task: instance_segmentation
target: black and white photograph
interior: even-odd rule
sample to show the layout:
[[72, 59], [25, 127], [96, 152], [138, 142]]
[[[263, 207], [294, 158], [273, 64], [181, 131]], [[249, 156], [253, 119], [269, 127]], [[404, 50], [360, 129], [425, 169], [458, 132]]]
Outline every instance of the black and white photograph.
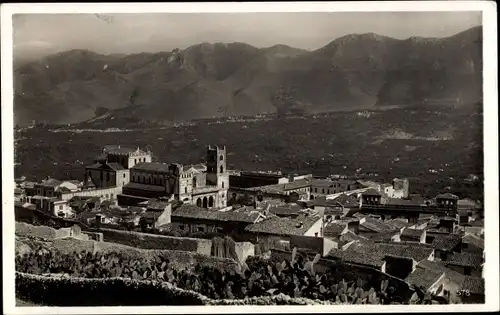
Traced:
[[178, 3], [54, 4], [2, 4], [2, 169], [4, 314], [215, 313], [274, 312], [485, 311], [499, 310], [498, 249], [498, 130], [496, 3], [487, 1], [425, 1], [371, 2]]

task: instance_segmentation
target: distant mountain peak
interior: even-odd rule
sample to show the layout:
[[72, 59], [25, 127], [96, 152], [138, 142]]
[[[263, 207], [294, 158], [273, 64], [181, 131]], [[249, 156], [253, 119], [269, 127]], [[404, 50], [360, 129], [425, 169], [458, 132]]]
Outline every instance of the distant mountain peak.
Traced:
[[[16, 123], [45, 120], [55, 123], [71, 123], [94, 118], [95, 107], [108, 108], [117, 119], [131, 117], [143, 119], [182, 120], [220, 116], [222, 107], [226, 116], [253, 115], [275, 112], [278, 107], [277, 95], [281, 87], [290, 93], [290, 104], [310, 104], [310, 111], [317, 112], [380, 105], [397, 105], [451, 102], [459, 97], [466, 104], [478, 101], [482, 94], [481, 55], [476, 43], [481, 40], [481, 27], [476, 27], [446, 38], [437, 39], [417, 37], [401, 40], [372, 33], [350, 34], [336, 39], [318, 50], [310, 51], [280, 44], [265, 48], [258, 48], [241, 42], [225, 43], [202, 43], [183, 49], [175, 49], [169, 52], [103, 55], [84, 49], [76, 49], [51, 55], [46, 59], [16, 66], [14, 73]], [[139, 107], [127, 108], [131, 94]], [[439, 46], [427, 42], [439, 40]], [[420, 75], [414, 75], [417, 68]]]

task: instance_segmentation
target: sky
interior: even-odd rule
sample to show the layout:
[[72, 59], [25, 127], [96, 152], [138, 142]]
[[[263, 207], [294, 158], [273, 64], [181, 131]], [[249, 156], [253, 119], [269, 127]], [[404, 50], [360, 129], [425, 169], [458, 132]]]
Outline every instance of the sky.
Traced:
[[203, 42], [216, 43], [242, 42], [259, 47], [267, 47], [279, 44], [310, 50], [318, 49], [339, 37], [349, 34], [371, 32], [400, 39], [405, 39], [412, 36], [433, 37], [446, 37], [482, 24], [481, 12], [463, 12], [336, 12], [257, 13], [215, 13], [197, 14], [193, 13], [123, 14], [116, 14], [100, 16], [93, 14], [21, 14], [13, 15], [14, 57], [43, 55], [71, 49], [88, 49], [102, 54], [170, 51], [175, 48], [181, 49]]

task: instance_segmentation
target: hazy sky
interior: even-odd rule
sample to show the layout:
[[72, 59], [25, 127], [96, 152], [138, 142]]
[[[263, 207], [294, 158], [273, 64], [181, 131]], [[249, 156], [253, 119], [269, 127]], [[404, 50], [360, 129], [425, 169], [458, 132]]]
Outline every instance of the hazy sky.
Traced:
[[482, 24], [481, 12], [379, 12], [321, 13], [267, 13], [191, 14], [180, 13], [174, 14], [123, 14], [107, 15], [109, 21], [92, 14], [26, 14], [13, 16], [14, 40], [14, 56], [43, 54], [72, 49], [87, 49], [102, 53], [129, 53], [159, 51], [169, 51], [175, 48], [183, 48], [202, 42], [243, 42], [259, 47], [265, 47], [277, 44], [284, 44], [299, 48], [316, 49], [343, 35], [372, 32], [400, 39], [404, 39], [413, 36], [436, 37], [445, 37]]

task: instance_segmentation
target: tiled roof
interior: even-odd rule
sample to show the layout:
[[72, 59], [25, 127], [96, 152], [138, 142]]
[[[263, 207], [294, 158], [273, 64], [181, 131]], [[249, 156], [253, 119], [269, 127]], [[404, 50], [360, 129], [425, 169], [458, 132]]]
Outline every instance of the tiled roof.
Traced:
[[370, 230], [377, 232], [386, 232], [393, 231], [397, 230], [397, 228], [378, 219], [372, 218], [368, 216], [367, 218], [366, 216], [365, 222], [360, 223], [360, 225]]
[[196, 164], [194, 165], [187, 165], [183, 166], [184, 171], [190, 171], [188, 170], [193, 169], [198, 172], [203, 172], [207, 170], [207, 169], [206, 165], [202, 164]]
[[384, 259], [387, 255], [396, 256], [407, 258], [411, 258], [418, 262], [428, 258], [432, 254], [433, 249], [425, 246], [421, 246], [417, 244], [407, 245], [409, 244], [389, 243], [380, 243], [364, 242], [362, 243], [355, 243], [348, 247], [345, 251], [339, 250], [334, 250], [327, 256], [341, 258], [347, 262], [349, 262], [377, 267], [381, 267], [384, 263]]
[[383, 259], [386, 255], [382, 256], [374, 255], [371, 251], [367, 250], [360, 250], [359, 247], [363, 245], [355, 243], [350, 246], [344, 251], [340, 249], [333, 249], [329, 252], [327, 257], [336, 259], [340, 259], [348, 263], [352, 263], [357, 264], [368, 266], [376, 268], [381, 268], [384, 263]]
[[481, 266], [482, 260], [482, 256], [479, 254], [474, 254], [465, 252], [463, 253], [455, 253], [445, 261], [443, 262], [447, 265], [452, 265], [477, 268]]
[[260, 213], [256, 211], [254, 212], [218, 211], [208, 210], [192, 205], [185, 204], [176, 209], [172, 214], [172, 217], [176, 217], [198, 219], [209, 220], [213, 221], [236, 222], [252, 223], [256, 221], [260, 215]]
[[477, 203], [471, 199], [467, 198], [465, 199], [460, 199], [457, 201], [457, 205], [460, 209], [460, 207], [465, 208], [473, 208], [477, 207]]
[[128, 147], [123, 147], [120, 145], [106, 145], [104, 148], [104, 149], [106, 153], [117, 154], [127, 154], [132, 153], [137, 151], [137, 149], [133, 149]]
[[415, 200], [408, 200], [397, 198], [386, 198], [385, 203], [385, 204], [390, 205], [410, 206], [420, 206], [425, 205], [425, 201], [423, 202]]
[[56, 191], [63, 193], [67, 193], [72, 191], [68, 188], [64, 186], [61, 186], [56, 189]]
[[84, 220], [85, 220], [92, 218], [96, 218], [94, 217], [98, 214], [100, 214], [100, 212], [96, 212], [84, 211], [77, 215], [77, 219], [81, 221]]
[[171, 202], [154, 199], [152, 199], [147, 202], [147, 207], [148, 209], [159, 210], [164, 210], [170, 203]]
[[51, 179], [43, 180], [40, 184], [40, 185], [50, 187], [54, 187], [59, 186], [62, 182], [56, 179], [50, 178]]
[[442, 199], [453, 199], [457, 200], [459, 199], [458, 196], [455, 195], [450, 193], [445, 193], [443, 194], [438, 194], [440, 195], [436, 196], [436, 200], [437, 198]]
[[411, 258], [418, 262], [428, 258], [434, 250], [428, 246], [425, 246], [425, 244], [420, 244], [416, 243], [412, 244], [396, 243], [375, 243], [374, 247], [378, 247], [378, 250], [384, 253], [384, 255], [393, 255], [402, 257]]
[[432, 247], [436, 249], [447, 251], [450, 251], [458, 245], [460, 244], [461, 240], [461, 239], [460, 235], [455, 235], [452, 234], [448, 235], [440, 235], [435, 237], [432, 243]]
[[275, 235], [304, 235], [317, 221], [321, 219], [319, 216], [311, 216], [299, 215], [298, 217], [293, 219], [289, 218], [271, 217], [246, 227], [246, 231], [254, 233], [261, 233]]
[[340, 241], [348, 243], [348, 242], [355, 241], [366, 241], [367, 239], [348, 230], [348, 231], [340, 236]]
[[124, 188], [127, 188], [141, 190], [149, 191], [162, 192], [166, 190], [167, 189], [163, 186], [160, 186], [144, 184], [137, 183], [133, 182], [130, 182], [125, 185], [124, 184]]
[[298, 215], [300, 210], [301, 210], [301, 207], [297, 205], [293, 205], [287, 206], [282, 205], [280, 206], [272, 206], [269, 208], [269, 212], [273, 214], [280, 215]]
[[148, 221], [155, 220], [161, 215], [161, 213], [149, 211], [146, 211], [140, 215], [141, 217], [142, 218], [148, 220]]
[[322, 198], [318, 198], [307, 202], [310, 206], [331, 207], [339, 207], [340, 205], [335, 201], [330, 199]]
[[375, 181], [370, 181], [358, 180], [357, 182], [363, 186], [368, 187], [376, 188], [380, 187], [380, 183], [374, 182]]
[[155, 172], [164, 172], [164, 173], [168, 172], [168, 169], [169, 165], [165, 163], [155, 162], [140, 162], [142, 163], [138, 163], [131, 168], [134, 170], [148, 171]]
[[436, 270], [430, 270], [421, 268], [417, 266], [417, 267], [405, 280], [406, 282], [419, 288], [423, 288], [425, 292], [444, 275], [444, 273]]
[[430, 272], [437, 272], [444, 273], [446, 278], [457, 285], [460, 285], [463, 281], [465, 276], [461, 274], [458, 272], [446, 267], [442, 262], [433, 261], [427, 260], [423, 260], [417, 265], [419, 269], [420, 268]]
[[359, 202], [357, 198], [356, 197], [352, 195], [343, 194], [334, 199], [334, 201], [339, 203], [343, 205], [345, 207], [352, 206], [350, 207], [355, 207], [359, 206]]
[[346, 229], [346, 225], [345, 224], [331, 223], [327, 225], [324, 230], [324, 235], [327, 236], [338, 236]]
[[337, 183], [327, 179], [312, 179], [311, 184], [314, 187], [320, 187], [329, 188], [333, 188], [334, 183]]
[[400, 219], [394, 219], [390, 220], [387, 220], [383, 222], [387, 224], [388, 224], [398, 229], [402, 229], [401, 228], [413, 225], [413, 224], [406, 222]]
[[294, 190], [296, 189], [310, 187], [311, 183], [311, 180], [309, 179], [299, 179], [301, 180], [297, 180], [290, 183], [280, 184], [275, 185], [278, 189], [283, 191]]
[[475, 294], [479, 294], [484, 295], [485, 293], [485, 288], [484, 279], [482, 278], [466, 276], [462, 284], [461, 285], [461, 289], [464, 290], [468, 290], [470, 293]]
[[473, 234], [466, 234], [462, 237], [462, 241], [463, 243], [472, 244], [477, 247], [484, 249], [484, 239], [480, 237]]
[[420, 240], [420, 239], [424, 232], [424, 230], [411, 229], [407, 228], [402, 231], [401, 236], [403, 236], [415, 239]]
[[130, 206], [125, 210], [131, 213], [141, 213], [146, 211], [146, 209], [141, 207], [134, 206]]

